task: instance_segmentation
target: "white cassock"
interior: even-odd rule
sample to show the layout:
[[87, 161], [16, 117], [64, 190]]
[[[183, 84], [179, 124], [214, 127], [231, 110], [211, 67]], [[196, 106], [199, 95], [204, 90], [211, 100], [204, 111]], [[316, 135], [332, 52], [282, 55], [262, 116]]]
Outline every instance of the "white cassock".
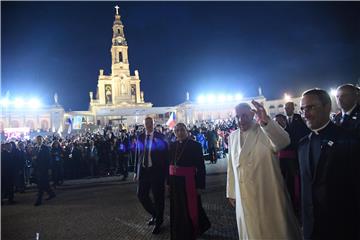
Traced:
[[238, 230], [240, 239], [301, 239], [301, 233], [291, 205], [289, 196], [281, 174], [277, 152], [288, 145], [290, 141], [288, 134], [274, 121], [270, 120], [266, 126], [262, 127], [256, 123], [247, 131], [241, 133], [240, 128], [229, 135], [229, 148], [227, 178], [227, 198], [231, 198], [236, 199], [236, 214]]

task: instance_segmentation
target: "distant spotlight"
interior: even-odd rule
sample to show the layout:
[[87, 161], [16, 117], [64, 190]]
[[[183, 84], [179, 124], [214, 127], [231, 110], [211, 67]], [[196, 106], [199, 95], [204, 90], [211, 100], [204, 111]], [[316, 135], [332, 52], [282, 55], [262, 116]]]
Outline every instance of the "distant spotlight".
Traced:
[[215, 100], [215, 96], [211, 94], [207, 95], [207, 100], [209, 103], [213, 103]]
[[205, 96], [201, 95], [199, 97], [198, 95], [197, 101], [201, 103], [205, 102], [206, 98], [205, 100]]
[[10, 103], [8, 99], [9, 98], [3, 98], [1, 101], [1, 105], [4, 107], [8, 107], [8, 106]]
[[336, 97], [337, 91], [337, 90], [332, 88], [330, 91], [331, 96]]
[[235, 100], [238, 101], [242, 100], [243, 96], [240, 94], [236, 94], [235, 96]]
[[39, 108], [41, 105], [40, 101], [38, 100], [40, 99], [33, 98], [31, 99], [30, 99], [28, 103], [29, 107], [34, 108]]
[[291, 100], [291, 96], [286, 93], [284, 95], [284, 99], [287, 103], [288, 102]]
[[227, 98], [226, 97], [226, 96], [221, 94], [221, 95], [218, 96], [218, 101], [223, 102], [225, 102]]
[[233, 101], [233, 96], [231, 95], [227, 95], [229, 96], [226, 96], [227, 101], [229, 101], [229, 102]]
[[13, 103], [16, 108], [20, 108], [24, 106], [24, 100], [21, 98], [17, 98], [13, 101], [15, 102]]

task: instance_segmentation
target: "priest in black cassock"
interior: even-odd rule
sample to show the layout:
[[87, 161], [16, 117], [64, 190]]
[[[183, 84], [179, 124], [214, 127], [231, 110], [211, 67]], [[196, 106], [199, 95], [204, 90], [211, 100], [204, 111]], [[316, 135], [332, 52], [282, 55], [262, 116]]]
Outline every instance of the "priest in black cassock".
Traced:
[[205, 175], [206, 175], [203, 155], [200, 143], [192, 140], [189, 136], [186, 126], [182, 123], [178, 123], [175, 128], [175, 134], [178, 140], [170, 145], [170, 157], [169, 180], [168, 182], [170, 190], [170, 231], [171, 239], [188, 240], [195, 239], [210, 228], [211, 224], [202, 206], [199, 189], [205, 189]]

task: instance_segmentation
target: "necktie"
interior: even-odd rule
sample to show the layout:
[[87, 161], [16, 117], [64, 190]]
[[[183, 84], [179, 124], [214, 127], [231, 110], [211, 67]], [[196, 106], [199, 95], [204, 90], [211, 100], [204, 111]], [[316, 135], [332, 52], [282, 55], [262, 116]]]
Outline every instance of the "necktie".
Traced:
[[150, 135], [147, 135], [145, 140], [145, 144], [144, 159], [144, 166], [147, 168], [149, 164], [149, 154], [150, 148], [149, 150], [150, 146]]
[[288, 120], [288, 124], [289, 126], [292, 122], [292, 117], [289, 117]]

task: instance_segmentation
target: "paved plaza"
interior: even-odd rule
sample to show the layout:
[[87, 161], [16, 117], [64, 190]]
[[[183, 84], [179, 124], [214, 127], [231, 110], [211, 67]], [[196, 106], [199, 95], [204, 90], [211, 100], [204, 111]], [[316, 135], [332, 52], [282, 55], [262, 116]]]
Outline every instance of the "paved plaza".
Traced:
[[[46, 240], [50, 239], [54, 240], [59, 239], [65, 240], [72, 239], [96, 240], [133, 239], [169, 239], [169, 200], [166, 201], [165, 219], [161, 234], [155, 236], [151, 234], [152, 228], [145, 224], [149, 217], [143, 209], [136, 196], [136, 184], [131, 181], [121, 182], [119, 177], [106, 177], [108, 178], [86, 179], [68, 181], [56, 190], [57, 197], [49, 201], [44, 201], [44, 205], [37, 207], [32, 206], [36, 198], [35, 188], [23, 194], [16, 194], [15, 198], [18, 204], [14, 205], [3, 205], [1, 209], [1, 222], [2, 240], [26, 240], [35, 239]], [[228, 203], [225, 197], [226, 179], [225, 169], [226, 165], [224, 158], [216, 164], [206, 164], [208, 173], [207, 180], [207, 188], [202, 195], [204, 208], [210, 219], [212, 226], [200, 239], [237, 239], [235, 213]]]

